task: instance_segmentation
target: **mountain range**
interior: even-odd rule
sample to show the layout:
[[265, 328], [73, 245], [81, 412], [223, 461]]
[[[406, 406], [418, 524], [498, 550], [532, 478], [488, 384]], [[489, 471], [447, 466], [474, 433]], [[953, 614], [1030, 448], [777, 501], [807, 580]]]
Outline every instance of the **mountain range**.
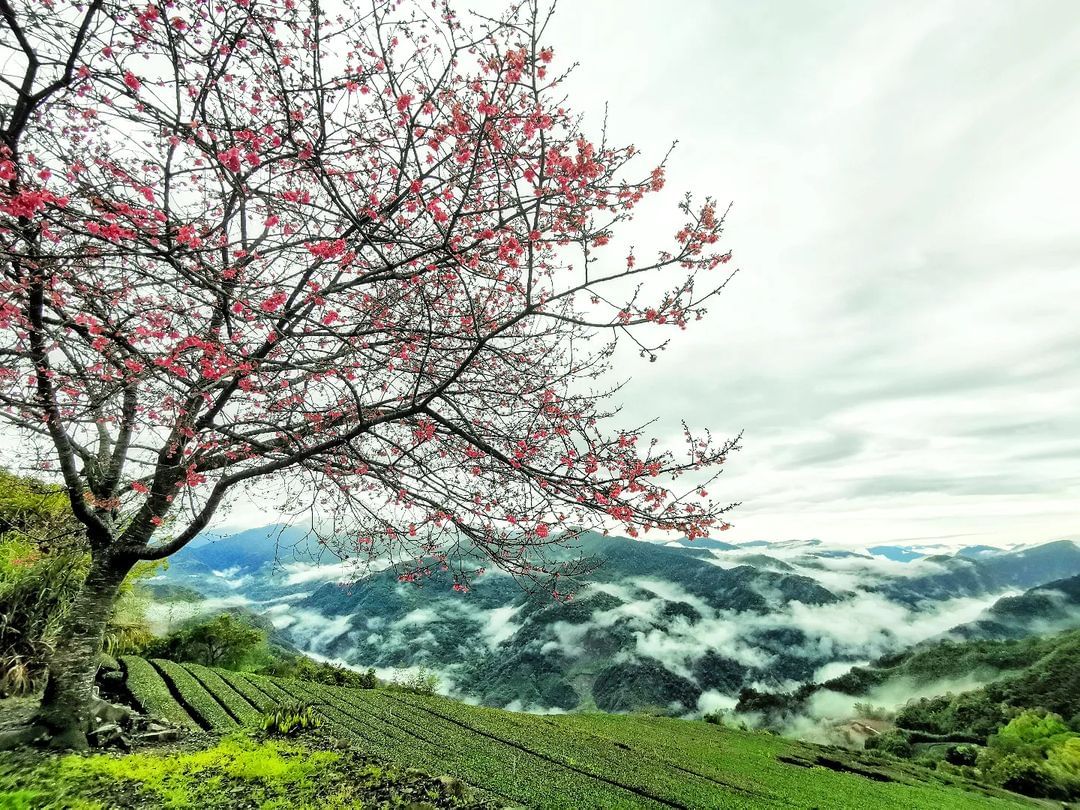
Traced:
[[440, 674], [446, 692], [489, 705], [543, 711], [596, 708], [611, 712], [648, 708], [682, 715], [736, 706], [743, 689], [783, 693], [806, 683], [828, 681], [858, 666], [936, 639], [1012, 638], [1074, 626], [1080, 600], [1080, 547], [1068, 540], [1004, 551], [981, 547], [914, 557], [917, 551], [897, 546], [856, 551], [831, 548], [818, 540], [735, 544], [714, 540], [655, 543], [586, 533], [574, 543], [577, 553], [596, 560], [599, 566], [567, 604], [520, 588], [510, 577], [495, 572], [481, 576], [468, 594], [455, 593], [447, 576], [438, 572], [418, 585], [399, 582], [395, 570], [377, 561], [364, 565], [337, 560], [302, 528], [271, 525], [216, 539], [202, 538], [176, 555], [153, 587], [160, 597], [153, 614], [162, 625], [174, 624], [195, 613], [227, 608], [247, 610], [272, 623], [278, 638], [313, 655], [382, 671], [423, 666]]

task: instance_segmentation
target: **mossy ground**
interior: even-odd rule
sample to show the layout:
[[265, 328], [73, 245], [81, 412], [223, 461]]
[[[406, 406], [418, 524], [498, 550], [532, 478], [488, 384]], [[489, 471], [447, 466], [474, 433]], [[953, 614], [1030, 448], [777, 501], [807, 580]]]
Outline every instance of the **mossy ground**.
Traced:
[[280, 810], [299, 808], [458, 808], [483, 806], [458, 781], [436, 778], [371, 759], [351, 749], [335, 747], [327, 736], [315, 736], [289, 742], [260, 739], [248, 734], [237, 733], [217, 740], [203, 735], [187, 740], [183, 746], [123, 755], [109, 754], [49, 756], [27, 752], [0, 755], [0, 810], [20, 810], [34, 808], [73, 808], [80, 810], [115, 808], [214, 808]]

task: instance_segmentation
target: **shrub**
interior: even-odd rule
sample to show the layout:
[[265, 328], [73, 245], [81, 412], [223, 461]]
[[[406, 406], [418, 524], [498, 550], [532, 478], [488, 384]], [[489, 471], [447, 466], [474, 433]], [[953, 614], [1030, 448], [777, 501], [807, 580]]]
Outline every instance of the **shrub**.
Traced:
[[258, 670], [257, 674], [302, 680], [316, 683], [354, 688], [369, 689], [379, 687], [379, 682], [373, 667], [361, 672], [327, 662], [318, 662], [304, 655], [295, 656], [287, 655]]
[[896, 724], [904, 728], [936, 734], [961, 734], [984, 738], [993, 733], [1008, 720], [1008, 708], [990, 699], [984, 690], [980, 689], [957, 695], [949, 694], [911, 701], [899, 710], [896, 716]]
[[[31, 693], [43, 687], [46, 674], [45, 660], [54, 644], [70, 606], [82, 586], [89, 564], [89, 555], [82, 529], [72, 516], [64, 489], [29, 478], [18, 477], [0, 469], [0, 697]], [[105, 651], [114, 656], [134, 652], [151, 638], [137, 581], [151, 574], [156, 564], [139, 564], [124, 582], [105, 635]]]
[[264, 714], [261, 727], [264, 733], [270, 736], [293, 736], [321, 726], [322, 722], [315, 710], [310, 704], [301, 703], [288, 706], [283, 706]]
[[1067, 792], [1064, 787], [1058, 784], [1053, 775], [1044, 763], [1015, 754], [1008, 754], [996, 761], [987, 773], [990, 780], [1009, 790], [1026, 795], [1036, 797], [1063, 799], [1067, 798]]
[[219, 701], [189, 672], [176, 662], [163, 659], [152, 659], [151, 663], [170, 681], [184, 702], [206, 725], [215, 730], [228, 730], [236, 727], [237, 723]]
[[912, 746], [904, 732], [900, 730], [891, 730], [869, 738], [865, 741], [864, 746], [867, 750], [872, 750], [902, 758], [911, 758], [913, 751]]
[[722, 710], [716, 710], [705, 714], [704, 714], [702, 718], [704, 722], [715, 725], [724, 726], [725, 724], [725, 718]]
[[46, 673], [45, 660], [71, 602], [79, 591], [87, 569], [85, 555], [68, 552], [43, 554], [35, 543], [24, 537], [10, 533], [0, 537], [0, 696], [25, 694], [35, 691], [43, 685]]
[[178, 662], [193, 663], [228, 669], [242, 669], [266, 643], [266, 633], [243, 619], [231, 613], [225, 612], [210, 618], [197, 618], [175, 631], [149, 645], [145, 653], [147, 657], [162, 658]]
[[949, 746], [945, 754], [945, 761], [953, 765], [962, 767], [975, 765], [979, 754], [979, 747], [975, 745], [966, 743]]
[[1015, 717], [995, 735], [990, 739], [990, 745], [1006, 752], [1016, 752], [1029, 750], [1033, 746], [1038, 747], [1050, 740], [1069, 733], [1069, 728], [1058, 714], [1034, 710], [1023, 712]]
[[405, 670], [398, 672], [390, 686], [402, 690], [420, 694], [430, 695], [435, 694], [440, 683], [439, 675], [423, 666], [412, 672]]
[[1080, 797], [1080, 735], [1071, 732], [1059, 715], [1041, 710], [1028, 710], [1019, 714], [996, 734], [990, 737], [987, 748], [980, 754], [977, 764], [989, 780], [1004, 787], [1030, 796], [1060, 799]]
[[183, 664], [185, 669], [203, 685], [241, 725], [250, 726], [257, 725], [261, 719], [261, 710], [257, 711], [245, 697], [234, 687], [222, 677], [221, 673], [227, 670], [215, 670], [196, 664]]
[[121, 659], [126, 677], [125, 685], [145, 712], [156, 720], [163, 720], [174, 725], [198, 731], [199, 726], [181, 705], [175, 700], [160, 673], [147, 661], [141, 658], [126, 656]]
[[353, 688], [373, 689], [380, 685], [373, 668], [369, 668], [363, 672], [351, 670], [331, 664], [323, 663], [320, 668], [320, 677], [316, 677], [316, 682]]

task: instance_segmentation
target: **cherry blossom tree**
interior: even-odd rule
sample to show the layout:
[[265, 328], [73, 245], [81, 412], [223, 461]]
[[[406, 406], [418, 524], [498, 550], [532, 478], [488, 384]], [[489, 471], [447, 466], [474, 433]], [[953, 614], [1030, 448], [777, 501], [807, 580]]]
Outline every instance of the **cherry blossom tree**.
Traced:
[[665, 166], [639, 166], [635, 149], [588, 136], [561, 92], [566, 73], [543, 37], [550, 13], [532, 3], [510, 9], [504, 17], [460, 19], [443, 3], [337, 3], [330, 14], [315, 0], [92, 0], [79, 6], [52, 0], [0, 1], [3, 105], [0, 126], [0, 410], [29, 453], [47, 453], [85, 530], [93, 564], [51, 664], [39, 720], [61, 745], [84, 745], [97, 650], [118, 586], [137, 561], [166, 559], [203, 531], [231, 492], [267, 480], [308, 493], [329, 528], [323, 540], [336, 554], [392, 557], [403, 581], [421, 581], [438, 570], [462, 592], [487, 565], [565, 599], [582, 562], [550, 551], [583, 527], [702, 535], [727, 528], [726, 510], [704, 490], [736, 444], [683, 430], [685, 445], [648, 439], [645, 426], [620, 426], [610, 369], [619, 340], [653, 360], [669, 334], [697, 321], [727, 280], [730, 254], [718, 245], [724, 216], [712, 199], [683, 198], [667, 245], [614, 251], [642, 200], [665, 184]]

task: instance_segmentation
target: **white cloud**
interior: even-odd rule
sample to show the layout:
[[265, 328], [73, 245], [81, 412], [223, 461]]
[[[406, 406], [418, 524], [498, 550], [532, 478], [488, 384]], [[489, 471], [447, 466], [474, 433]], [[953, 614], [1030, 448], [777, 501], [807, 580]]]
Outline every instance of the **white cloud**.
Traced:
[[337, 582], [354, 581], [359, 575], [358, 561], [345, 561], [331, 564], [317, 565], [301, 562], [289, 562], [282, 565], [285, 575], [284, 582], [288, 585], [294, 585], [312, 582]]
[[429, 607], [413, 609], [394, 622], [394, 627], [416, 627], [426, 625], [441, 619], [438, 611]]
[[209, 614], [236, 607], [248, 607], [256, 603], [248, 597], [237, 594], [225, 597], [204, 599], [196, 602], [151, 602], [146, 609], [146, 616], [154, 633], [160, 635], [165, 635], [195, 616]]
[[699, 699], [697, 708], [700, 713], [706, 713], [719, 710], [725, 712], [733, 710], [737, 704], [737, 699], [714, 690], [707, 690], [702, 693]]
[[779, 626], [798, 628], [811, 636], [834, 639], [852, 647], [869, 651], [868, 657], [875, 657], [899, 646], [907, 646], [942, 633], [957, 625], [973, 620], [995, 601], [1009, 593], [1002, 593], [981, 597], [962, 597], [935, 603], [932, 608], [916, 611], [891, 601], [879, 594], [859, 592], [852, 599], [826, 605], [808, 605], [794, 601], [785, 612], [766, 617], [764, 621]]
[[[553, 636], [542, 644], [541, 653], [559, 652], [572, 658], [585, 654], [584, 640], [590, 631], [609, 628], [619, 622], [627, 622], [636, 642], [631, 654], [655, 660], [679, 675], [693, 678], [695, 663], [710, 651], [750, 669], [768, 671], [778, 657], [761, 646], [759, 634], [771, 631], [800, 630], [807, 638], [800, 646], [786, 645], [782, 652], [814, 661], [837, 661], [816, 671], [823, 677], [834, 677], [853, 665], [943, 634], [956, 625], [972, 621], [998, 599], [1013, 592], [1001, 592], [989, 596], [953, 598], [915, 609], [889, 600], [882, 594], [855, 589], [839, 602], [816, 605], [794, 601], [764, 614], [713, 609], [704, 601], [687, 593], [679, 584], [653, 578], [645, 578], [614, 584], [595, 584], [591, 590], [637, 598], [611, 609], [594, 611], [587, 622], [554, 622], [549, 629]], [[689, 602], [701, 616], [692, 623], [683, 617], [661, 618], [665, 607], [672, 602]], [[827, 564], [848, 563], [850, 558], [824, 560]], [[776, 679], [760, 684], [764, 688], [778, 688]], [[652, 598], [641, 597], [643, 591], [658, 595]]]
[[514, 635], [521, 625], [514, 623], [513, 619], [521, 611], [521, 606], [508, 605], [503, 607], [490, 610], [483, 614], [485, 620], [481, 630], [489, 647], [493, 649]]
[[230, 588], [237, 589], [241, 587], [251, 580], [251, 575], [235, 576], [243, 569], [238, 566], [220, 570], [212, 570], [212, 575], [220, 580]]
[[508, 711], [526, 712], [543, 715], [555, 715], [568, 713], [567, 709], [563, 709], [556, 707], [547, 707], [526, 703], [520, 700], [513, 700], [504, 708]]
[[870, 662], [867, 660], [842, 660], [828, 663], [815, 670], [812, 680], [817, 683], [828, 681], [845, 674], [855, 667], [864, 666]]
[[291, 607], [287, 611], [273, 612], [270, 617], [276, 629], [288, 629], [295, 639], [302, 640], [304, 652], [323, 653], [328, 645], [348, 633], [352, 628], [352, 617], [348, 615], [328, 616], [313, 610]]

